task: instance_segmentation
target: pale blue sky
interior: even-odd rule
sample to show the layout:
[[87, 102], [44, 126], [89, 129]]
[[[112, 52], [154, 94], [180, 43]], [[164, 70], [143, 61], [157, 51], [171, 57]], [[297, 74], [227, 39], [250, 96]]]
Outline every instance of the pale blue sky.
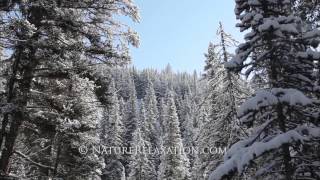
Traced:
[[137, 49], [131, 47], [131, 52], [133, 59], [133, 64], [139, 69], [151, 67], [154, 68], [163, 69], [169, 62], [175, 71], [187, 71], [192, 72], [193, 70], [202, 71], [204, 63], [204, 58], [203, 54], [206, 52], [209, 42], [216, 40], [216, 32], [219, 21], [223, 22], [226, 31], [232, 34], [239, 41], [242, 37], [235, 25], [236, 21], [234, 13], [234, 0], [163, 0], [159, 1], [155, 0], [134, 0], [139, 7], [141, 16], [141, 22], [131, 26], [140, 34], [141, 46]]

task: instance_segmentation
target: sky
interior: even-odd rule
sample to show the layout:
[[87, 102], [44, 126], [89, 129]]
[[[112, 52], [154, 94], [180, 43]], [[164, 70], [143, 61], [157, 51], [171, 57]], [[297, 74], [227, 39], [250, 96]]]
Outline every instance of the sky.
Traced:
[[140, 39], [140, 48], [131, 47], [131, 52], [133, 64], [139, 69], [150, 68], [163, 69], [169, 63], [175, 71], [184, 72], [182, 71], [192, 72], [195, 70], [202, 71], [204, 64], [204, 54], [207, 50], [210, 41], [217, 42], [216, 31], [221, 20], [226, 31], [234, 36], [239, 42], [242, 38], [239, 29], [235, 27], [236, 21], [234, 13], [234, 0], [163, 0], [159, 1], [153, 0], [135, 0], [135, 3], [140, 9], [141, 22], [137, 24], [130, 23], [131, 27], [138, 32]]

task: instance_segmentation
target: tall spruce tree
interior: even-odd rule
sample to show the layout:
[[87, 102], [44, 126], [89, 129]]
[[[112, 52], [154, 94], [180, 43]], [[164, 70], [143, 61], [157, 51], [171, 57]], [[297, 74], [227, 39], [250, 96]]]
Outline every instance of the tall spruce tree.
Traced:
[[[184, 147], [182, 141], [179, 123], [173, 92], [172, 91], [168, 92], [166, 106], [167, 104], [166, 115], [164, 121], [164, 134], [162, 137], [162, 145], [166, 152], [161, 154], [160, 160], [161, 160], [158, 176], [158, 179], [165, 180], [186, 180], [190, 178], [189, 165], [189, 161], [184, 151]], [[177, 150], [175, 153], [175, 148]]]
[[154, 165], [152, 161], [150, 161], [148, 151], [143, 151], [142, 149], [150, 146], [150, 143], [144, 140], [144, 136], [142, 131], [141, 130], [139, 126], [135, 131], [133, 135], [133, 143], [132, 147], [135, 149], [132, 155], [131, 159], [132, 159], [129, 165], [130, 171], [128, 178], [130, 180], [143, 180], [156, 179], [156, 175], [155, 177], [156, 172], [154, 168]]
[[148, 125], [147, 129], [148, 128], [150, 132], [148, 136], [149, 136], [151, 142], [153, 147], [156, 147], [157, 145], [158, 134], [159, 130], [157, 124], [158, 114], [157, 97], [156, 97], [153, 84], [149, 78], [148, 79], [148, 83], [146, 90], [146, 94], [144, 98], [144, 101], [147, 108], [146, 109], [146, 116]]
[[[195, 146], [195, 138], [196, 130], [197, 130], [195, 126], [196, 124], [195, 120], [196, 122], [197, 111], [196, 113], [197, 108], [195, 100], [195, 96], [193, 96], [191, 90], [190, 86], [187, 86], [187, 90], [184, 95], [184, 98], [182, 99], [181, 118], [183, 120], [180, 120], [181, 124], [180, 126], [181, 128], [181, 133], [183, 141], [184, 146], [188, 148], [194, 148]], [[187, 154], [190, 164], [190, 169], [191, 169], [194, 163], [195, 154], [191, 153]]]
[[151, 152], [149, 152], [149, 148], [153, 148], [150, 142], [150, 131], [147, 117], [146, 116], [145, 106], [143, 100], [140, 104], [140, 108], [139, 119], [137, 123], [137, 127], [134, 132], [133, 134], [133, 138], [131, 147], [135, 150], [131, 156], [129, 167], [129, 171], [130, 171], [128, 178], [128, 179], [137, 180], [141, 180], [156, 179], [157, 175], [155, 167], [156, 167]]
[[[165, 132], [164, 127], [165, 129], [164, 124], [166, 116], [166, 108], [167, 110], [164, 98], [161, 98], [159, 104], [159, 116], [158, 123], [157, 123], [159, 127], [160, 130], [159, 135], [161, 138], [164, 134], [164, 130]], [[161, 140], [161, 139], [162, 138], [158, 139]]]
[[[151, 148], [154, 149], [159, 148], [160, 128], [158, 121], [159, 116], [157, 98], [155, 93], [153, 84], [150, 79], [149, 74], [147, 78], [147, 83], [146, 94], [144, 98], [144, 100], [146, 107], [146, 120], [148, 132], [148, 140], [149, 138]], [[155, 170], [156, 169], [157, 170], [160, 163], [159, 155], [157, 154], [151, 154], [150, 160], [153, 162]]]
[[[112, 147], [119, 148], [123, 147], [123, 139], [124, 129], [122, 121], [122, 117], [120, 114], [120, 107], [118, 98], [117, 93], [113, 79], [112, 80], [107, 93], [110, 97], [110, 106], [105, 109], [103, 118], [101, 123], [102, 135], [101, 139], [104, 146], [108, 147]], [[112, 150], [110, 153], [103, 154], [104, 163], [104, 167], [101, 178], [102, 180], [115, 179], [124, 179], [123, 173], [125, 169], [122, 163], [123, 158], [120, 153]]]
[[[134, 82], [133, 79], [130, 79], [130, 81], [129, 88], [130, 88], [129, 92], [130, 92], [128, 101], [126, 103], [126, 108], [124, 120], [125, 130], [124, 138], [125, 140], [124, 146], [128, 148], [128, 149], [131, 147], [133, 139], [133, 134], [137, 127], [137, 124], [139, 116], [138, 114], [139, 112], [137, 99]], [[125, 161], [124, 161], [126, 169], [126, 174], [130, 173], [129, 172], [129, 167], [128, 167], [130, 160], [130, 154], [125, 154]]]
[[[208, 119], [202, 127], [201, 127], [198, 138], [197, 145], [200, 149], [211, 147], [222, 148], [226, 148], [228, 147], [239, 139], [240, 131], [237, 127], [236, 109], [240, 101], [248, 92], [248, 88], [245, 87], [245, 82], [236, 74], [228, 71], [224, 68], [224, 64], [233, 56], [228, 51], [228, 49], [235, 46], [237, 42], [228, 34], [224, 30], [220, 22], [217, 34], [220, 40], [219, 44], [209, 44], [208, 52], [205, 56], [206, 60], [205, 72], [204, 76], [209, 84], [208, 91], [209, 89], [208, 100], [209, 110]], [[221, 162], [222, 154], [215, 153], [217, 154], [207, 153], [209, 154], [199, 154], [197, 157], [196, 164], [194, 168], [195, 174], [200, 175], [197, 179], [207, 179], [211, 171]]]
[[234, 144], [225, 156], [225, 162], [212, 172], [210, 180], [216, 179], [231, 178], [236, 171], [240, 175], [247, 174], [256, 179], [283, 179], [287, 180], [298, 179], [319, 179], [318, 166], [314, 166], [314, 162], [319, 162], [319, 156], [318, 152], [320, 132], [319, 123], [319, 109], [311, 98], [313, 87], [313, 61], [320, 57], [311, 47], [316, 46], [311, 39], [319, 36], [319, 30], [314, 30], [307, 28], [308, 24], [295, 14], [293, 4], [297, 1], [249, 0], [238, 0], [236, 4], [235, 12], [240, 22], [237, 26], [243, 30], [252, 30], [245, 37], [246, 42], [240, 45], [236, 51], [236, 55], [226, 66], [231, 69], [240, 71], [246, 68], [246, 74], [254, 73], [266, 80], [265, 88], [256, 92], [254, 96], [242, 104], [237, 114], [243, 124], [251, 128], [249, 137]]
[[[54, 167], [53, 174], [58, 175], [61, 171], [63, 175], [70, 168], [74, 170], [83, 162], [71, 161], [71, 158], [78, 157], [74, 145], [81, 144], [89, 131], [93, 129], [92, 117], [85, 117], [92, 114], [90, 108], [85, 104], [90, 104], [92, 100], [95, 101], [95, 97], [90, 94], [91, 100], [84, 92], [91, 92], [92, 88], [98, 97], [100, 95], [100, 79], [95, 77], [89, 67], [97, 63], [106, 64], [107, 66], [127, 63], [129, 59], [127, 46], [123, 42], [129, 42], [129, 44], [138, 45], [136, 33], [124, 26], [113, 16], [118, 15], [130, 16], [135, 22], [139, 19], [136, 6], [130, 1], [78, 1], [45, 0], [41, 1], [11, 1], [5, 0], [0, 3], [0, 27], [1, 31], [0, 46], [5, 47], [5, 51], [9, 52], [8, 58], [4, 60], [9, 62], [7, 77], [4, 108], [15, 107], [7, 111], [1, 111], [2, 120], [0, 138], [1, 153], [0, 164], [1, 174], [10, 174], [10, 159], [14, 153], [36, 164], [32, 159], [24, 154], [15, 152], [15, 143], [25, 126], [35, 128], [34, 134], [39, 130], [44, 133], [46, 128], [52, 130], [63, 131], [63, 136], [58, 136], [67, 141], [61, 141], [65, 146], [54, 146], [53, 152], [57, 154], [67, 152], [73, 156], [61, 160], [70, 160], [66, 169], [58, 169], [58, 162], [42, 167]], [[41, 112], [38, 108], [28, 106], [31, 105], [40, 105], [41, 109], [49, 109], [47, 114], [41, 113], [40, 119], [36, 111], [28, 111], [33, 109]], [[69, 141], [76, 141], [69, 147], [65, 134]], [[44, 90], [40, 92], [31, 91], [31, 89]], [[54, 139], [56, 133], [52, 133], [50, 139]], [[84, 168], [78, 168], [79, 176]], [[39, 127], [42, 122], [46, 122], [43, 126]], [[64, 132], [65, 128], [72, 132]], [[71, 126], [70, 122], [77, 122]], [[69, 97], [63, 96], [67, 93]], [[97, 97], [99, 101], [103, 98]], [[38, 99], [47, 100], [44, 102]], [[40, 136], [48, 136], [44, 134]]]

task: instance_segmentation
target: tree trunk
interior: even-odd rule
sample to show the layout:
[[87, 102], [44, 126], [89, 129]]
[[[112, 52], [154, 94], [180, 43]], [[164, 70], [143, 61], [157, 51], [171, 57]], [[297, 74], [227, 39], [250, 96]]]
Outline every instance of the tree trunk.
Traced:
[[[8, 82], [8, 88], [7, 99], [7, 103], [11, 103], [12, 100], [14, 96], [14, 85], [16, 81], [16, 76], [18, 71], [18, 67], [20, 63], [21, 55], [21, 47], [18, 47], [17, 50], [18, 51], [16, 59], [13, 63], [12, 70], [12, 74]], [[4, 139], [6, 134], [6, 130], [9, 120], [9, 113], [5, 113], [7, 114], [4, 114], [1, 127], [0, 140], [0, 149], [2, 148], [3, 140]]]
[[15, 111], [12, 115], [12, 120], [11, 120], [9, 133], [6, 136], [5, 141], [5, 145], [2, 151], [0, 161], [0, 171], [5, 174], [9, 174], [9, 164], [10, 158], [13, 153], [13, 150], [15, 142], [19, 132], [19, 129], [23, 121], [25, 120], [24, 109], [26, 106], [28, 101], [28, 97], [30, 89], [34, 70], [37, 65], [37, 61], [35, 61], [34, 55], [36, 50], [32, 50], [31, 53], [32, 55], [30, 59], [28, 64], [24, 67], [22, 75], [23, 77], [19, 85], [21, 92], [21, 98], [18, 100], [16, 104], [17, 108]]
[[23, 117], [22, 112], [16, 112], [18, 113], [14, 113], [12, 117], [12, 122], [10, 126], [10, 130], [8, 135], [6, 137], [5, 145], [1, 155], [0, 164], [0, 168], [1, 172], [7, 175], [8, 173], [9, 175], [9, 164], [10, 158], [13, 153], [13, 149], [18, 133], [19, 128], [22, 122]]
[[[294, 171], [291, 164], [290, 165], [291, 158], [290, 154], [289, 145], [287, 144], [285, 144], [281, 146], [283, 159], [285, 174], [285, 179], [287, 180], [291, 180], [293, 175]], [[283, 114], [281, 105], [278, 105], [277, 108], [278, 117], [280, 130], [284, 133], [286, 132], [285, 117]]]

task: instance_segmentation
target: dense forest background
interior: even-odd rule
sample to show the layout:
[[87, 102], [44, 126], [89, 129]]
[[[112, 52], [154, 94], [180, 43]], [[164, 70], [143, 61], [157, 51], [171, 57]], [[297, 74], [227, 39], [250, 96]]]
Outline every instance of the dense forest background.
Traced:
[[[236, 0], [235, 14], [239, 22], [236, 26], [246, 33], [243, 43], [236, 42], [224, 29], [221, 22], [216, 33], [217, 41], [209, 43], [208, 51], [203, 53], [206, 59], [203, 72], [185, 73], [174, 72], [169, 64], [164, 70], [148, 69], [138, 70], [130, 65], [129, 45], [139, 47], [139, 39], [136, 32], [119, 20], [119, 16], [126, 16], [139, 23], [138, 9], [131, 0], [75, 0], [71, 1], [55, 0], [1, 0], [0, 5], [0, 116], [1, 123], [0, 140], [0, 179], [126, 180], [182, 180], [251, 179], [320, 180], [320, 126], [320, 72], [320, 57], [319, 2], [315, 0], [306, 1], [294, 0]], [[153, 150], [164, 148], [180, 148], [184, 151], [168, 151], [157, 153], [129, 153], [115, 148], [131, 148], [146, 147]], [[197, 153], [185, 152], [190, 148], [199, 149]]]

